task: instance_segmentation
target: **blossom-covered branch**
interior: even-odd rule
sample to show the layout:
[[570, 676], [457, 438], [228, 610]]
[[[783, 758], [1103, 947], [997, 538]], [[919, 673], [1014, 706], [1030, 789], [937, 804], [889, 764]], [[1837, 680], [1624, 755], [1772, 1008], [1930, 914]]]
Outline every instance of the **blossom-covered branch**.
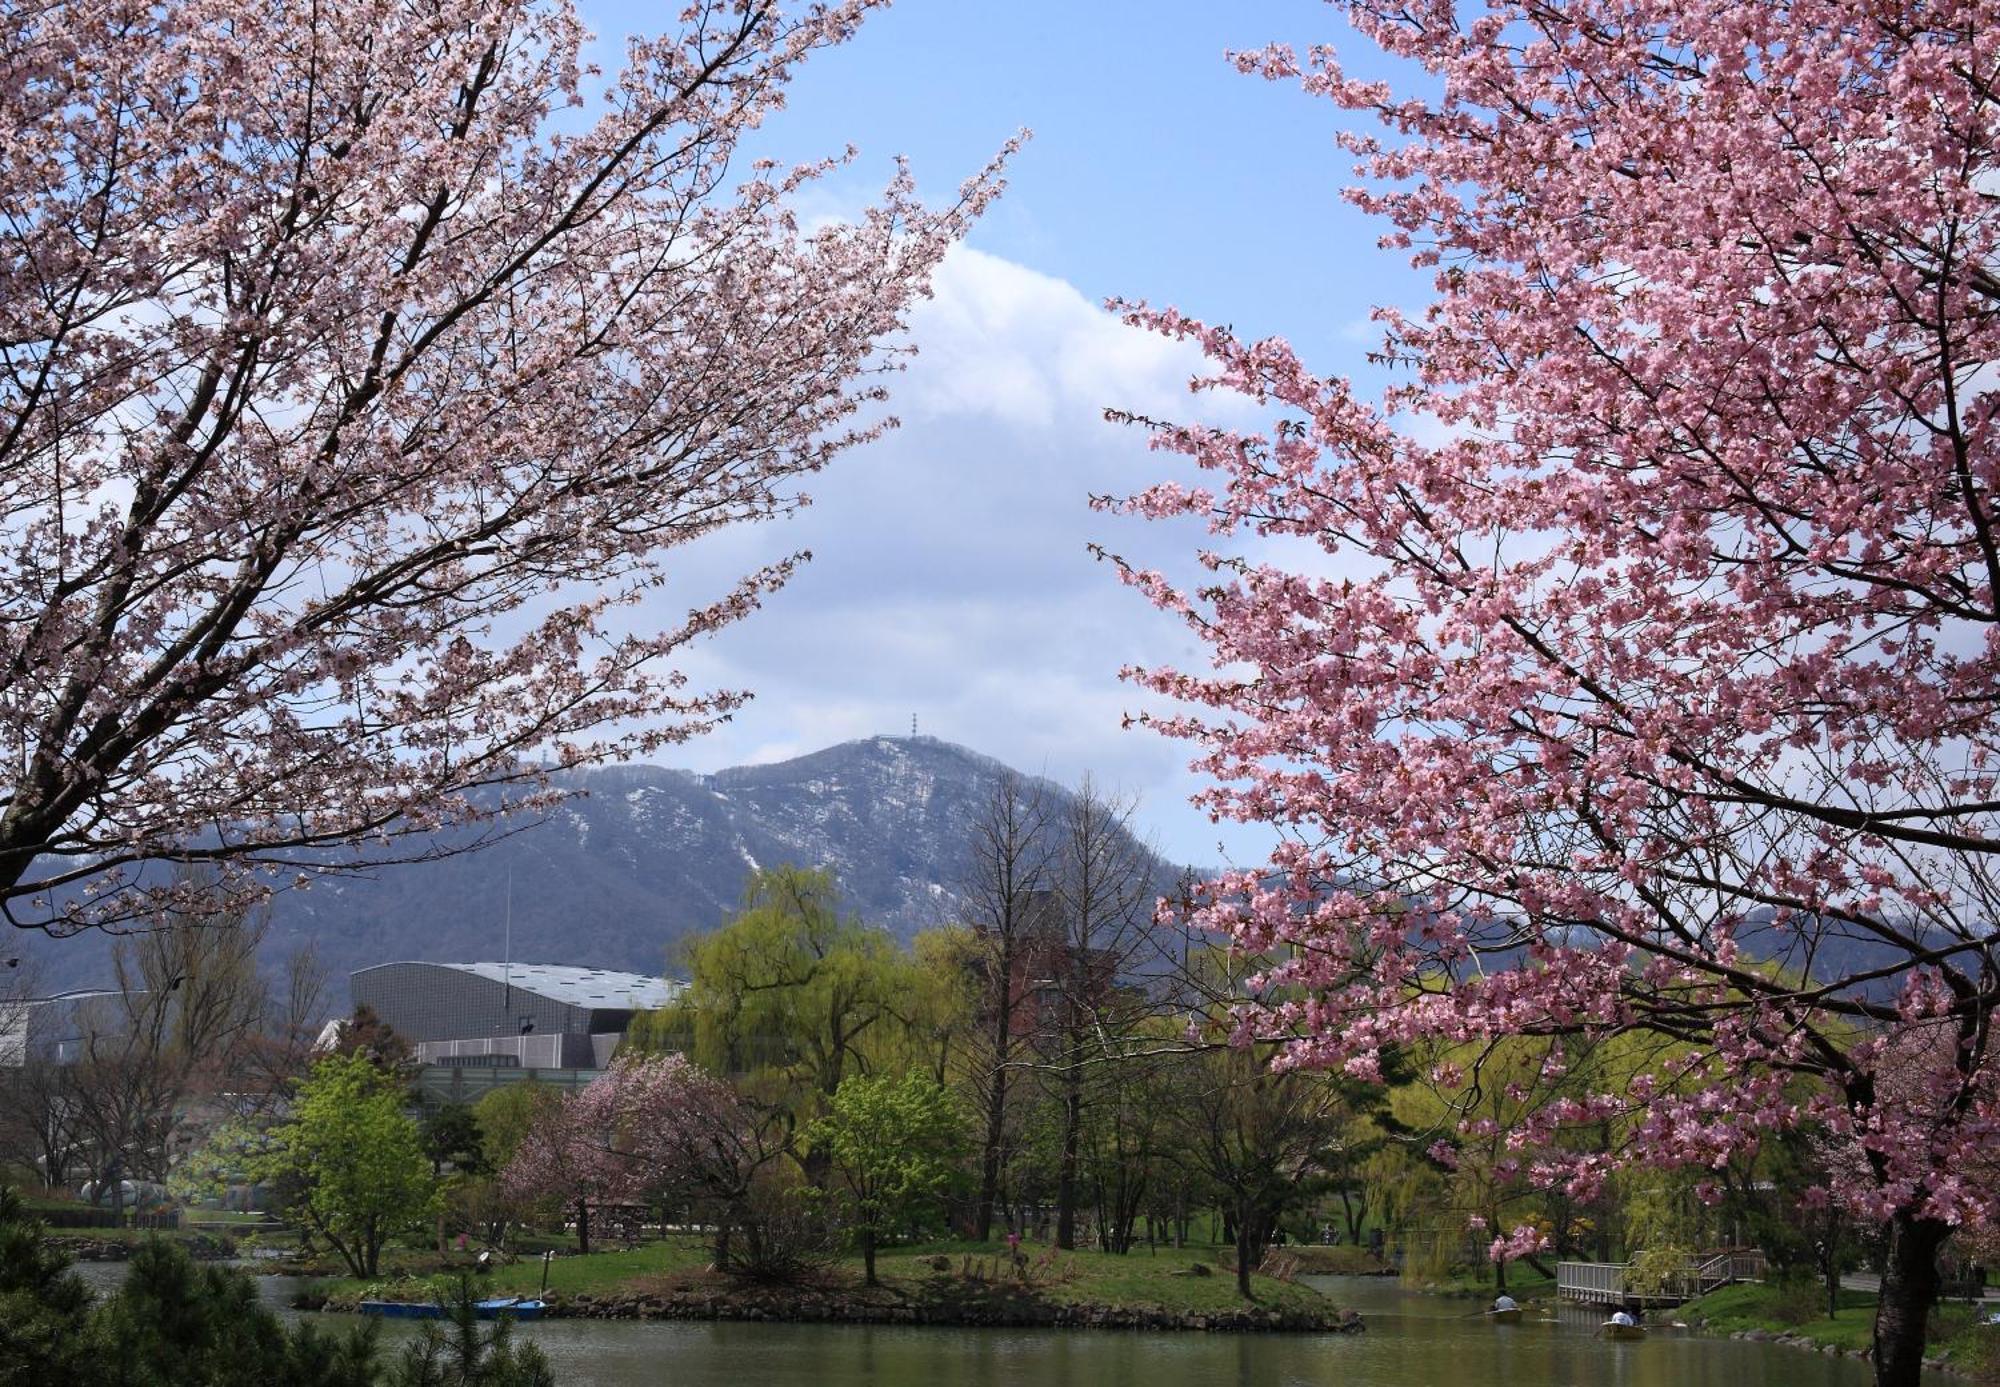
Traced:
[[[1157, 448], [1191, 458], [1211, 481], [1169, 481], [1111, 506], [1207, 519], [1219, 539], [1201, 592], [1128, 564], [1124, 576], [1208, 643], [1213, 670], [1134, 669], [1138, 683], [1191, 705], [1157, 725], [1200, 744], [1214, 812], [1288, 830], [1271, 869], [1215, 882], [1202, 918], [1255, 952], [1284, 951], [1278, 979], [1309, 995], [1253, 1018], [1303, 1062], [1370, 1072], [1383, 1046], [1656, 1030], [1677, 1043], [1645, 1086], [1578, 1098], [1517, 1135], [1524, 1151], [1546, 1141], [1544, 1174], [1588, 1187], [1613, 1161], [1554, 1144], [1561, 1123], [1630, 1114], [1648, 1159], [1705, 1165], [1802, 1121], [1867, 1133], [1840, 1196], [1892, 1224], [1894, 1252], [1877, 1363], [1884, 1381], [1912, 1380], [1922, 1341], [1887, 1322], [1921, 1302], [1936, 1246], [1951, 1226], [1993, 1217], [1995, 1193], [1964, 1178], [2000, 1135], [1984, 1081], [1994, 1007], [2000, 657], [1993, 370], [1999, 339], [1995, 11], [1989, 4], [1577, 0], [1346, 6], [1363, 35], [1429, 73], [1432, 97], [1408, 100], [1345, 72], [1331, 50], [1243, 54], [1244, 70], [1293, 81], [1378, 125], [1342, 136], [1367, 183], [1350, 195], [1435, 277], [1436, 301], [1420, 317], [1382, 309], [1383, 357], [1403, 374], [1379, 403], [1309, 369], [1283, 340], [1250, 341], [1162, 306], [1126, 305], [1131, 320], [1202, 346], [1213, 366], [1199, 387], [1243, 392], [1269, 411], [1269, 427], [1239, 431], [1142, 419]], [[1876, 1082], [1912, 1027], [1949, 1036], [1921, 1084]], [[1309, 573], [1258, 560], [1262, 540], [1306, 541], [1323, 551]], [[1810, 1111], [1786, 1076], [1816, 1083]]]
[[791, 196], [842, 160], [786, 169], [743, 156], [742, 138], [779, 107], [798, 62], [849, 37], [879, 0], [803, 5], [695, 0], [672, 35], [630, 41], [622, 70], [605, 78], [583, 65], [584, 32], [567, 0], [310, 5], [234, 0], [77, 4], [46, 0], [0, 17], [0, 373], [0, 758], [0, 895], [16, 922], [103, 923], [150, 908], [131, 866], [160, 857], [323, 868], [340, 855], [296, 851], [418, 834], [547, 792], [544, 771], [648, 751], [711, 728], [747, 695], [690, 688], [670, 660], [758, 606], [804, 556], [779, 559], [665, 625], [633, 609], [658, 600], [669, 552], [721, 527], [774, 517], [804, 502], [795, 482], [888, 424], [878, 409], [895, 333], [939, 258], [1000, 186], [996, 163], [940, 209], [921, 205], [906, 171], [856, 221], [802, 228]]

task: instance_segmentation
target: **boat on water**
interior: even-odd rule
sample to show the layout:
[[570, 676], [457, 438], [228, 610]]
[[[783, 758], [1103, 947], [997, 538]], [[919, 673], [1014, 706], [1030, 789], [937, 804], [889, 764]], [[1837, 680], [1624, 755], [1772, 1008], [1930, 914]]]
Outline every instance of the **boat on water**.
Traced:
[[1517, 1306], [1504, 1309], [1488, 1309], [1485, 1313], [1489, 1320], [1494, 1323], [1509, 1324], [1521, 1323], [1525, 1312], [1522, 1308]]
[[[375, 1317], [401, 1319], [444, 1319], [452, 1314], [450, 1307], [433, 1303], [423, 1303], [364, 1300], [359, 1305], [360, 1314]], [[504, 1315], [519, 1321], [535, 1320], [542, 1316], [546, 1305], [542, 1300], [516, 1297], [506, 1297], [477, 1301], [474, 1306], [476, 1316], [483, 1320], [497, 1319]]]
[[1613, 1340], [1634, 1341], [1643, 1340], [1648, 1334], [1643, 1326], [1635, 1324], [1623, 1324], [1612, 1321], [1604, 1321], [1600, 1331], [1602, 1337]]
[[509, 1297], [505, 1298], [484, 1300], [476, 1303], [475, 1312], [481, 1319], [495, 1319], [504, 1314], [518, 1321], [534, 1320], [542, 1317], [546, 1303], [538, 1299]]

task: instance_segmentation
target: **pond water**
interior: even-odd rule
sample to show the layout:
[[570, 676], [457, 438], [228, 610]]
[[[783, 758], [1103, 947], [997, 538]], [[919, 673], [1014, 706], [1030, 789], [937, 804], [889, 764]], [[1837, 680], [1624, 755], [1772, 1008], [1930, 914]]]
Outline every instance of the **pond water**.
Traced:
[[[1491, 1326], [1466, 1302], [1404, 1292], [1392, 1280], [1318, 1277], [1311, 1282], [1338, 1304], [1361, 1310], [1369, 1330], [1357, 1335], [1250, 1335], [667, 1322], [550, 1321], [523, 1326], [520, 1332], [543, 1348], [564, 1387], [735, 1387], [746, 1382], [765, 1387], [1175, 1387], [1449, 1387], [1459, 1383], [1481, 1387], [1868, 1387], [1868, 1366], [1784, 1346], [1709, 1338], [1657, 1328], [1643, 1343], [1609, 1343], [1594, 1337], [1600, 1313], [1568, 1309], [1552, 1322]], [[282, 1308], [297, 1285], [290, 1277], [262, 1277], [264, 1298]], [[109, 1289], [123, 1272], [116, 1263], [80, 1267], [92, 1284]], [[384, 1339], [394, 1341], [416, 1331], [407, 1322], [386, 1322]], [[1944, 1387], [1956, 1380], [1930, 1374], [1926, 1381]]]

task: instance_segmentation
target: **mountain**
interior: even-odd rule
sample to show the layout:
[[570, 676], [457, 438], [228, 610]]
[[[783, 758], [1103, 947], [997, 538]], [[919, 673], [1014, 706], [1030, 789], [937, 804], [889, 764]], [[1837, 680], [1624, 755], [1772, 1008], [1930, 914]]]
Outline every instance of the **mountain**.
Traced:
[[[391, 960], [477, 961], [511, 956], [517, 960], [660, 972], [680, 939], [722, 923], [739, 905], [751, 870], [788, 863], [833, 870], [848, 910], [903, 937], [954, 920], [973, 824], [1006, 766], [963, 747], [928, 737], [878, 738], [845, 743], [785, 762], [727, 769], [708, 776], [642, 764], [598, 769], [569, 779], [579, 795], [488, 847], [426, 863], [378, 867], [366, 876], [331, 876], [275, 897], [267, 958], [277, 960], [308, 939], [315, 943], [339, 1003], [350, 970]], [[77, 940], [36, 950], [43, 972], [59, 985], [86, 985], [108, 977], [101, 941]], [[1164, 890], [1174, 873], [1163, 861], [1158, 875]]]

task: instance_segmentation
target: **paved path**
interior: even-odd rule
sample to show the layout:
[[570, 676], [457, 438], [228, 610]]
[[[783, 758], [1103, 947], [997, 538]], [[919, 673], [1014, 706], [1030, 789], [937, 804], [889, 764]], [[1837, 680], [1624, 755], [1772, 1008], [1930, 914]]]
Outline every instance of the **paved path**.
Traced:
[[[1878, 1295], [1882, 1277], [1873, 1273], [1851, 1272], [1842, 1274], [1841, 1284], [1844, 1289], [1854, 1290]], [[1982, 1300], [1986, 1303], [2000, 1302], [2000, 1287], [1989, 1286], [1984, 1288]]]

